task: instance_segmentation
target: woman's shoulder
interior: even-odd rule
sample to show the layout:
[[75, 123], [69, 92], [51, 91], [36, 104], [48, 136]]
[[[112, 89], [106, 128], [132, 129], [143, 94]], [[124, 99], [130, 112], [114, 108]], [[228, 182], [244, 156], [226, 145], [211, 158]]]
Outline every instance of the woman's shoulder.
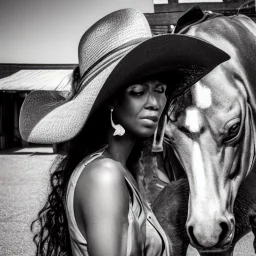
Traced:
[[105, 189], [112, 188], [110, 187], [116, 186], [120, 187], [125, 186], [124, 174], [124, 170], [121, 164], [121, 163], [118, 162], [106, 157], [100, 156], [88, 164], [84, 166], [80, 176], [77, 183], [77, 190], [83, 192], [85, 187], [89, 187], [93, 186], [94, 188]]
[[121, 214], [123, 217], [127, 214], [129, 202], [129, 193], [126, 185], [124, 176], [121, 164], [111, 159], [100, 156], [85, 166], [83, 171], [80, 176], [76, 185], [74, 199], [75, 199], [74, 203], [75, 209], [80, 209], [77, 211], [82, 213], [90, 219], [91, 218], [87, 216], [94, 216], [102, 212], [106, 215], [107, 208], [110, 215]]
[[116, 175], [117, 179], [119, 177], [123, 177], [123, 167], [120, 162], [118, 162], [110, 158], [104, 157], [105, 156], [100, 156], [94, 160], [84, 167], [82, 174], [86, 176], [88, 178], [106, 178], [110, 175], [111, 177], [114, 176], [113, 179]]

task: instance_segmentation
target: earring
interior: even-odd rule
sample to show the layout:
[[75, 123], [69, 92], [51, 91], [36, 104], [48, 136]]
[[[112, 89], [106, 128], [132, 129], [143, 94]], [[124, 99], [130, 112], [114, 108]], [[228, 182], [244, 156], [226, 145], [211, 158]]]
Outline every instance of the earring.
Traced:
[[115, 125], [117, 124], [114, 124], [112, 117], [113, 109], [112, 107], [111, 112], [111, 125], [115, 130], [113, 134], [113, 136], [119, 135], [117, 136], [123, 136], [125, 132], [125, 129], [119, 124]]

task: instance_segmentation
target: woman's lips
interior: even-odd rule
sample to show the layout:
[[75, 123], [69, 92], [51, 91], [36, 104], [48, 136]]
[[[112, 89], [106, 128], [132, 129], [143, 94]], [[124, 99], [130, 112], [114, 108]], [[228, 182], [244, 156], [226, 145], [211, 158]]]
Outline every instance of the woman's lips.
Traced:
[[150, 121], [154, 122], [158, 122], [158, 117], [156, 116], [145, 116], [140, 119], [152, 120]]

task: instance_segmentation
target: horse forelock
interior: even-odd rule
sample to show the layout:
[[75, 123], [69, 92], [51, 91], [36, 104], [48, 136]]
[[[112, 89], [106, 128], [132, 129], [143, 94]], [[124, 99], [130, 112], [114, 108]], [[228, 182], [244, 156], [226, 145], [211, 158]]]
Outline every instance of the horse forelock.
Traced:
[[173, 101], [169, 108], [169, 114], [168, 112], [169, 118], [171, 115], [171, 120], [175, 122], [182, 113], [185, 113], [185, 110], [189, 107], [193, 105], [193, 101], [191, 88], [190, 88], [183, 94], [182, 94]]
[[182, 95], [177, 98], [170, 107], [170, 112], [171, 120], [175, 122], [181, 114], [185, 114], [185, 124], [187, 128], [190, 132], [195, 133], [200, 132], [200, 130], [202, 125], [202, 121], [200, 117], [199, 109], [205, 109], [209, 108], [212, 104], [212, 100], [211, 89], [204, 85], [199, 82], [195, 84], [195, 85]]

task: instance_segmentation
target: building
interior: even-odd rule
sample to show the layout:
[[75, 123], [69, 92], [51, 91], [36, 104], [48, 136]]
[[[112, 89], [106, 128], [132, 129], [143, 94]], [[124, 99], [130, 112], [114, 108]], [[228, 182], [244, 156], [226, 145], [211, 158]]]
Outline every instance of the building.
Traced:
[[171, 33], [172, 30], [177, 21], [185, 12], [191, 8], [196, 5], [200, 6], [204, 10], [208, 10], [224, 14], [225, 15], [231, 15], [239, 13], [237, 12], [244, 14], [248, 16], [256, 23], [256, 12], [255, 1], [253, 0], [245, 1], [247, 0], [153, 0], [154, 4], [154, 13], [146, 14], [146, 16], [151, 26], [152, 32], [156, 35], [166, 33]]
[[20, 64], [19, 64], [0, 64], [0, 150], [12, 147], [19, 147], [29, 145], [22, 140], [19, 131], [19, 114], [21, 106], [28, 93], [36, 89], [39, 90], [48, 90], [69, 91], [68, 85], [70, 85], [69, 80], [71, 77], [72, 71], [76, 65], [71, 64], [61, 65]]

